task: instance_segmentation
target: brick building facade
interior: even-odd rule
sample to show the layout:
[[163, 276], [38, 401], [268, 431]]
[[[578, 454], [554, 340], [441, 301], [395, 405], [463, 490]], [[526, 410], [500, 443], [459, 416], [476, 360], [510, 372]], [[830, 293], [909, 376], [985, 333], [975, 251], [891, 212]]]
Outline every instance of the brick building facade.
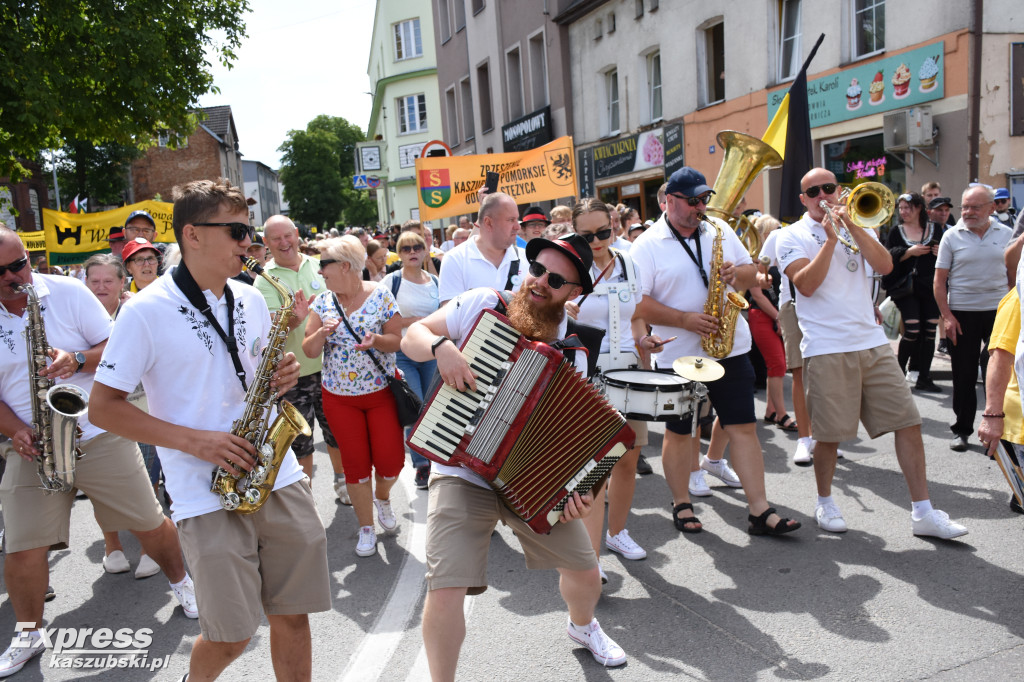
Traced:
[[8, 178], [0, 177], [0, 220], [11, 229], [26, 232], [32, 232], [42, 229], [41, 209], [50, 207], [47, 181], [40, 165], [34, 162], [20, 160], [29, 173], [29, 177], [18, 183], [11, 183]]
[[170, 201], [173, 187], [193, 180], [227, 178], [235, 186], [244, 187], [242, 166], [237, 134], [230, 106], [217, 106], [202, 109], [207, 117], [185, 143], [175, 150], [167, 147], [167, 137], [161, 137], [159, 145], [148, 150], [143, 158], [133, 163], [131, 172], [132, 202], [147, 200], [159, 194], [164, 201]]

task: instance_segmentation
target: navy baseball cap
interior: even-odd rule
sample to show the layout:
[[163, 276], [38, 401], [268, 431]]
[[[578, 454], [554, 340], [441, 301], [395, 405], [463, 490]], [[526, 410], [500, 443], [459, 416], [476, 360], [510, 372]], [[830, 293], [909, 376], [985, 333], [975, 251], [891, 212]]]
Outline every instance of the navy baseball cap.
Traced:
[[695, 197], [705, 194], [709, 192], [714, 193], [711, 187], [707, 185], [705, 176], [695, 169], [688, 167], [683, 167], [672, 174], [667, 184], [666, 192], [672, 194], [680, 194], [687, 197]]
[[125, 223], [126, 227], [134, 218], [141, 217], [145, 219], [156, 229], [155, 221], [147, 211], [143, 210], [136, 210], [131, 213]]
[[1003, 199], [1006, 200], [1010, 199], [1009, 191], [1005, 188], [997, 188], [994, 193], [994, 200], [999, 200]]

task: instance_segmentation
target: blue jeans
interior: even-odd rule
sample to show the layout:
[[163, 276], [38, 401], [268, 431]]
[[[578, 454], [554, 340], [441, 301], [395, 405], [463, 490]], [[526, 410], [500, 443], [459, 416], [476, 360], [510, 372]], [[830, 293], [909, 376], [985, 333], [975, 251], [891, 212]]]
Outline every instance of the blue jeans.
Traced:
[[[436, 360], [417, 362], [410, 359], [400, 351], [396, 351], [396, 362], [399, 369], [403, 372], [405, 379], [414, 392], [423, 400], [425, 398], [424, 393], [427, 389], [436, 371]], [[429, 460], [418, 453], [411, 451], [411, 457], [414, 468], [429, 464]], [[412, 427], [406, 429], [405, 435], [407, 439]]]

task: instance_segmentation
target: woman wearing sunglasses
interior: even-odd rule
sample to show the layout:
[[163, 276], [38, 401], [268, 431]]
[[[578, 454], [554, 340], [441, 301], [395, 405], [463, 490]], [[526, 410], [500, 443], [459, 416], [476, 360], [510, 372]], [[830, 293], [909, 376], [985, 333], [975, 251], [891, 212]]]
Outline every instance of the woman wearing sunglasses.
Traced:
[[939, 235], [933, 234], [933, 224], [928, 222], [923, 198], [917, 193], [901, 194], [898, 199], [899, 225], [888, 233], [886, 245], [893, 259], [893, 270], [882, 278], [882, 284], [900, 311], [903, 321], [904, 331], [899, 344], [897, 356], [901, 370], [910, 378], [914, 375], [907, 372], [908, 362], [912, 371], [916, 371], [915, 389], [924, 392], [937, 393], [942, 391], [931, 379], [930, 372], [934, 351], [936, 330], [939, 318], [939, 308], [933, 293], [933, 280], [938, 251]]
[[[659, 346], [660, 339], [647, 335], [645, 322], [633, 315], [640, 298], [640, 274], [627, 254], [611, 247], [615, 236], [610, 208], [598, 199], [584, 198], [574, 207], [572, 216], [574, 231], [588, 242], [593, 253], [591, 278], [595, 283], [594, 292], [578, 300], [577, 321], [603, 329], [620, 331], [615, 339], [611, 333], [603, 337], [598, 364], [599, 369], [604, 371], [649, 365], [649, 354]], [[638, 458], [642, 447], [648, 443], [647, 422], [628, 420], [637, 436], [635, 446], [622, 457], [611, 472], [608, 511], [608, 529], [604, 544], [630, 561], [646, 558], [646, 551], [631, 538], [626, 526], [634, 492]], [[596, 554], [600, 557], [601, 533], [604, 523], [604, 514], [593, 513], [584, 519]], [[603, 489], [595, 500], [594, 509], [603, 510]], [[643, 357], [636, 356], [638, 347]], [[607, 580], [601, 568], [602, 580]]]
[[[396, 529], [397, 521], [390, 504], [390, 492], [404, 464], [404, 445], [394, 397], [382, 372], [395, 373], [395, 355], [401, 340], [402, 321], [390, 290], [361, 279], [367, 253], [357, 237], [349, 235], [320, 242], [320, 267], [327, 289], [316, 297], [310, 305], [302, 348], [308, 358], [323, 354], [322, 381], [323, 408], [332, 432], [344, 436], [339, 442], [348, 492], [359, 524], [357, 555], [365, 557], [376, 553], [376, 535], [372, 509], [376, 506], [378, 520], [384, 531]], [[378, 370], [370, 353], [384, 370]]]
[[[427, 256], [427, 245], [420, 235], [413, 231], [406, 231], [399, 236], [396, 247], [401, 259], [401, 269], [391, 273], [385, 277], [380, 286], [389, 290], [395, 296], [401, 317], [402, 333], [403, 337], [408, 326], [440, 308], [438, 277], [422, 269]], [[396, 361], [413, 391], [422, 399], [436, 371], [436, 363], [434, 359], [422, 362], [413, 361], [399, 350], [396, 354]], [[416, 471], [415, 482], [418, 489], [426, 489], [430, 471], [430, 461], [418, 453], [412, 451], [411, 456]]]

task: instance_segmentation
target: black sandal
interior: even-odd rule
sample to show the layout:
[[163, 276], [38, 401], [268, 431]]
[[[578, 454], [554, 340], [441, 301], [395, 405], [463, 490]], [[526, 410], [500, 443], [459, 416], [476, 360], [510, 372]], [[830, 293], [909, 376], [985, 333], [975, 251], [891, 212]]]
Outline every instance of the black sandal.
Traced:
[[801, 523], [797, 521], [793, 521], [787, 518], [780, 518], [777, 524], [773, 527], [767, 525], [767, 518], [778, 511], [774, 508], [769, 507], [765, 512], [758, 516], [748, 515], [749, 524], [748, 531], [749, 535], [755, 535], [759, 536], [763, 535], [778, 536], [797, 530], [801, 527]]
[[798, 426], [796, 421], [786, 413], [783, 414], [774, 420], [775, 425], [782, 430], [788, 432], [794, 432], [798, 431]]
[[673, 517], [676, 529], [684, 533], [700, 533], [703, 529], [701, 523], [695, 515], [687, 517], [679, 517], [678, 514], [680, 511], [687, 510], [693, 511], [693, 505], [690, 503], [681, 503], [673, 507]]
[[765, 423], [776, 424], [776, 412], [774, 412], [769, 415], [764, 415], [763, 420]]

